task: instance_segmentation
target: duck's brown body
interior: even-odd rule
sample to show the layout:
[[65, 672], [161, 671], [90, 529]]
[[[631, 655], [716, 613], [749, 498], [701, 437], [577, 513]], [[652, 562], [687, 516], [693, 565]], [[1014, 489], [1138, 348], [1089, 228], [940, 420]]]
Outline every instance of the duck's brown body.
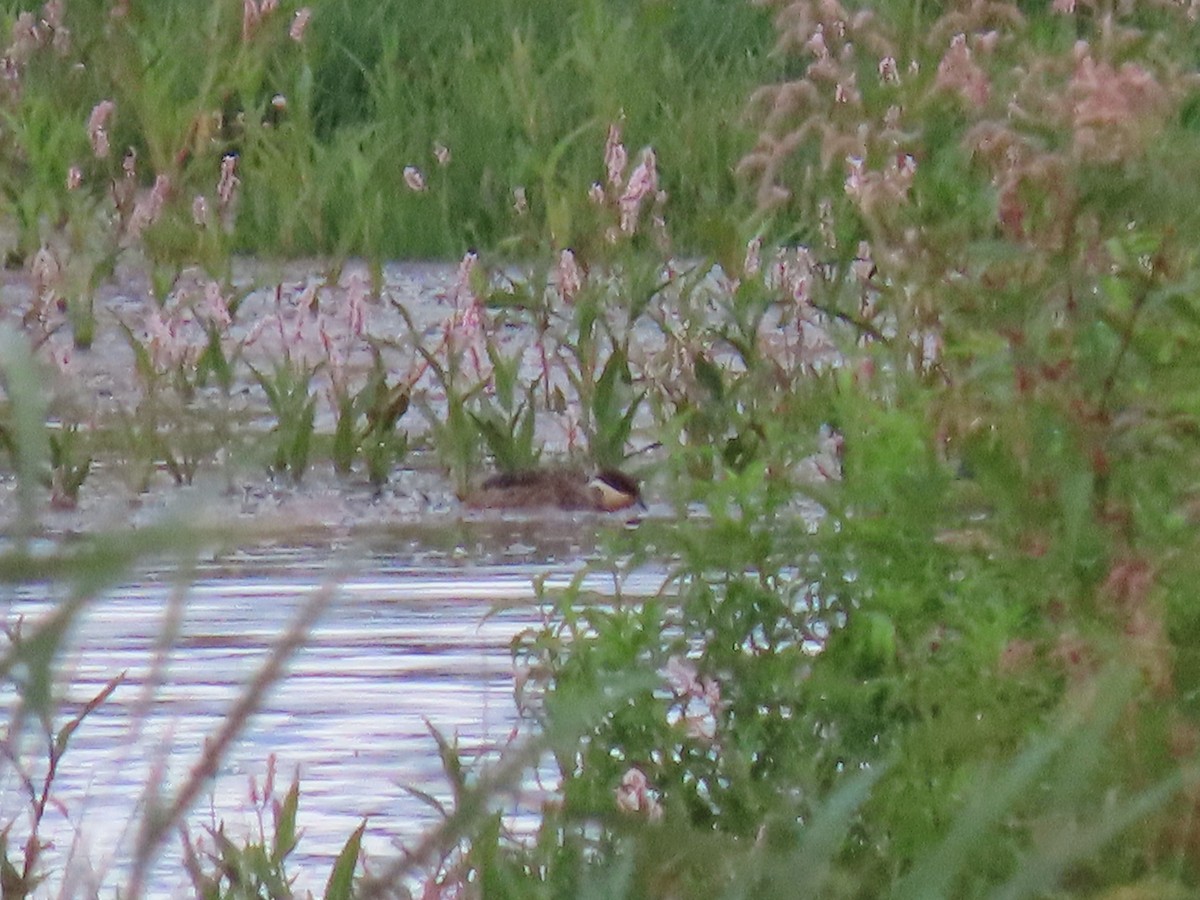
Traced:
[[591, 477], [582, 472], [568, 469], [536, 469], [519, 472], [498, 474], [484, 481], [480, 487], [466, 496], [463, 501], [470, 507], [482, 509], [517, 509], [554, 508], [570, 510], [616, 511], [642, 502], [636, 480], [619, 472], [608, 470]]

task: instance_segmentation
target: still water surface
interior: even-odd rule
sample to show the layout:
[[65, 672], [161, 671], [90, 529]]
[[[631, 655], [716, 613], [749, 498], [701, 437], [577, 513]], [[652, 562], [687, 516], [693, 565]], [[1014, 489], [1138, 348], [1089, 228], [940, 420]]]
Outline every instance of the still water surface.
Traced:
[[[251, 776], [261, 785], [272, 754], [278, 768], [277, 793], [280, 797], [297, 770], [301, 780], [300, 825], [304, 834], [290, 866], [302, 887], [320, 893], [334, 856], [365, 816], [369, 820], [363, 844], [369, 859], [383, 860], [437, 822], [435, 812], [405, 789], [411, 786], [449, 800], [430, 725], [457, 740], [467, 759], [492, 756], [507, 743], [520, 721], [513, 700], [512, 637], [542, 624], [546, 615], [532, 588], [537, 576], [565, 584], [585, 563], [580, 559], [547, 563], [529, 559], [484, 565], [412, 564], [378, 551], [358, 555], [347, 570], [331, 551], [293, 548], [248, 552], [198, 565], [184, 580], [168, 570], [143, 572], [134, 582], [109, 593], [88, 609], [61, 662], [63, 692], [72, 704], [83, 704], [117, 673], [128, 673], [116, 691], [76, 732], [57, 778], [55, 796], [63, 805], [50, 813], [43, 831], [56, 844], [47, 861], [51, 871], [74, 870], [82, 885], [102, 883], [107, 894], [124, 884], [145, 787], [160, 773], [168, 789], [181, 783], [247, 683], [312, 594], [336, 582], [334, 598], [303, 648], [230, 751], [210, 791], [187, 819], [194, 835], [222, 820], [233, 835], [253, 830], [255, 818], [248, 797]], [[55, 600], [43, 590], [23, 588], [2, 599], [0, 619], [24, 618], [27, 633]], [[149, 890], [152, 896], [186, 896], [176, 840], [163, 853]], [[8, 822], [22, 807], [22, 796], [8, 766], [0, 784], [0, 811]], [[632, 596], [652, 594], [662, 586], [662, 574], [644, 573], [622, 582], [621, 591]], [[597, 573], [587, 583], [599, 596], [612, 595], [614, 577]]]

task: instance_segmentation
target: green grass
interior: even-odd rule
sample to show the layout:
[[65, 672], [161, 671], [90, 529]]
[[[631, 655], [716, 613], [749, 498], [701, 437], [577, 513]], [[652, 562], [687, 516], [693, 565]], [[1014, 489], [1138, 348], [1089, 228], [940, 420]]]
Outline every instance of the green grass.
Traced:
[[[24, 664], [36, 673], [17, 707], [50, 716], [53, 650], [73, 614], [137, 554], [200, 541], [190, 529], [148, 531], [124, 550], [121, 534], [99, 534], [36, 558], [22, 544], [48, 503], [88, 491], [92, 459], [117, 445], [137, 478], [160, 466], [185, 483], [221, 449], [296, 480], [318, 463], [381, 488], [409, 446], [432, 450], [457, 488], [488, 458], [515, 468], [543, 456], [536, 425], [554, 418], [596, 463], [625, 461], [638, 441], [662, 445], [646, 469], [672, 514], [614, 537], [613, 560], [670, 562], [673, 591], [644, 602], [598, 602], [576, 585], [555, 595], [552, 621], [514, 642], [536, 736], [491, 770], [467, 772], [451, 741], [436, 739], [456, 799], [438, 830], [358, 885], [371, 897], [418, 872], [487, 896], [995, 896], [1185, 897], [1200, 888], [1195, 767], [1200, 738], [1196, 543], [1200, 333], [1195, 23], [1177, 6], [1069, 14], [1026, 4], [955, 8], [882, 2], [844, 22], [834, 4], [797, 3], [773, 28], [766, 10], [717, 2], [319, 3], [303, 45], [287, 38], [290, 9], [273, 13], [244, 41], [241, 4], [176, 1], [112, 17], [99, 5], [68, 9], [71, 47], [36, 46], [16, 62], [20, 90], [1, 96], [0, 214], [41, 293], [19, 310], [27, 330], [0, 332], [0, 459], [16, 484], [21, 528], [0, 563], [10, 582], [58, 578], [79, 588], [31, 643], [10, 634], [0, 676]], [[370, 334], [352, 325], [369, 292], [364, 280], [321, 296], [280, 285], [308, 345], [259, 307], [276, 349], [234, 336], [213, 295], [247, 328], [246, 287], [231, 284], [231, 254], [323, 256], [332, 277], [349, 255], [366, 256], [379, 293], [384, 259], [458, 256], [469, 246], [440, 327], [427, 328], [400, 302], [392, 333]], [[95, 338], [95, 291], [119, 264], [140, 266], [152, 278], [158, 338], [127, 331], [140, 386], [111, 422], [93, 423], [43, 394], [39, 359], [62, 347], [61, 305], [79, 347]], [[593, 204], [609, 125], [620, 123], [631, 168], [650, 145], [669, 201], [618, 232], [617, 189]], [[532, 844], [510, 840], [495, 808], [537, 757], [556, 767], [562, 785]], [[295, 830], [293, 799], [270, 837], [220, 854], [276, 885]], [[756, 231], [805, 240], [755, 268], [743, 264], [745, 239]], [[111, 156], [95, 158], [84, 125], [93, 106], [112, 98]], [[226, 154], [237, 153], [238, 202], [221, 211], [216, 181]], [[581, 285], [568, 297], [557, 276], [561, 248], [573, 248]], [[146, 223], [146, 189], [164, 174], [172, 185], [155, 220]], [[303, 635], [299, 624], [256, 686], [262, 691]], [[3, 844], [26, 891], [37, 859]], [[795, 82], [746, 113], [748, 96], [785, 75]], [[540, 355], [536, 372], [514, 364], [512, 336]], [[330, 390], [337, 422], [333, 435], [313, 432]], [[678, 265], [679, 253], [722, 262], [723, 274]], [[200, 789], [193, 781], [169, 810], [177, 821]], [[258, 421], [233, 416], [240, 384]], [[348, 376], [341, 365], [352, 352], [373, 364]], [[207, 273], [199, 290], [177, 279], [187, 267]], [[137, 175], [123, 175], [124, 148], [138, 150]], [[780, 199], [770, 210], [751, 205], [758, 188]], [[513, 260], [527, 263], [526, 281], [504, 279]], [[405, 167], [420, 169], [426, 190], [406, 186]], [[351, 861], [341, 859], [333, 879], [344, 893]], [[191, 222], [197, 192], [213, 218]]]
[[[754, 138], [740, 111], [750, 91], [773, 73], [768, 16], [747, 6], [710, 0], [692, 4], [601, 2], [570, 3], [396, 0], [365, 6], [343, 0], [316, 2], [303, 46], [287, 40], [290, 7], [272, 12], [249, 42], [241, 41], [240, 3], [196, 4], [167, 0], [114, 20], [98, 5], [68, 10], [73, 46], [63, 60], [39, 53], [16, 108], [9, 209], [21, 212], [23, 250], [36, 246], [43, 217], [57, 218], [67, 166], [84, 162], [93, 176], [116, 167], [88, 159], [83, 124], [92, 105], [107, 97], [117, 104], [112, 140], [115, 161], [131, 145], [149, 171], [173, 175], [186, 213], [191, 191], [211, 189], [221, 152], [238, 152], [244, 185], [235, 241], [238, 251], [257, 254], [365, 256], [379, 258], [455, 258], [468, 247], [529, 253], [550, 243], [565, 247], [586, 239], [586, 185], [602, 177], [602, 143], [608, 124], [623, 115], [631, 148], [652, 144], [666, 162], [663, 178], [677, 212], [676, 240], [682, 253], [710, 252], [722, 240], [731, 207], [748, 219], [753, 212], [732, 176], [732, 163]], [[432, 190], [424, 195], [406, 190], [401, 173], [407, 164], [421, 168]], [[514, 212], [512, 190], [526, 189], [531, 210], [522, 218]], [[433, 158], [435, 141], [451, 149], [452, 161], [442, 171]], [[87, 66], [87, 76], [71, 75], [67, 63], [77, 58]], [[285, 111], [271, 106], [277, 94], [287, 99]]]

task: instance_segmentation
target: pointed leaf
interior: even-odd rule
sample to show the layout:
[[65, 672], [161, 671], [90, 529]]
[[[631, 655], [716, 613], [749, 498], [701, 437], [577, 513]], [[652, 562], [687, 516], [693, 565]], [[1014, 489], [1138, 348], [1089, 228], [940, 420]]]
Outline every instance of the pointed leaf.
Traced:
[[361, 849], [361, 844], [367, 822], [364, 818], [362, 823], [352, 834], [343, 847], [334, 863], [324, 894], [324, 900], [350, 900], [353, 896], [353, 879]]

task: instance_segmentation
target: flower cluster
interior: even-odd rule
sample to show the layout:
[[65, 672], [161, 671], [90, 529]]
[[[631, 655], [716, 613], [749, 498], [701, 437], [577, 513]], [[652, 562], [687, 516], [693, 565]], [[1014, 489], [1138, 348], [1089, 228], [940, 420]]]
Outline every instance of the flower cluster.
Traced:
[[86, 128], [89, 140], [94, 156], [99, 159], [106, 158], [110, 152], [109, 136], [107, 130], [108, 122], [115, 108], [114, 101], [106, 99], [95, 105], [90, 115]]
[[667, 193], [659, 188], [656, 153], [650, 146], [640, 152], [638, 162], [626, 181], [625, 174], [630, 159], [622, 138], [621, 123], [612, 123], [607, 133], [604, 156], [607, 184], [593, 183], [588, 192], [589, 199], [597, 206], [613, 206], [618, 222], [605, 232], [608, 243], [615, 243], [623, 236], [631, 236], [636, 233], [645, 203], [649, 199], [653, 201], [651, 223], [660, 244], [665, 244], [666, 238], [663, 210], [668, 199]]
[[669, 659], [663, 674], [674, 696], [673, 712], [676, 721], [682, 723], [685, 733], [691, 738], [709, 742], [715, 740], [719, 718], [724, 708], [719, 683], [713, 678], [699, 675], [695, 665], [686, 658], [676, 656]]
[[662, 821], [663, 810], [655, 791], [644, 772], [635, 767], [626, 771], [616, 791], [616, 806], [624, 813], [640, 816], [650, 822]]
[[257, 31], [263, 20], [277, 9], [279, 0], [243, 0], [243, 18], [242, 35], [244, 41], [249, 41]]

